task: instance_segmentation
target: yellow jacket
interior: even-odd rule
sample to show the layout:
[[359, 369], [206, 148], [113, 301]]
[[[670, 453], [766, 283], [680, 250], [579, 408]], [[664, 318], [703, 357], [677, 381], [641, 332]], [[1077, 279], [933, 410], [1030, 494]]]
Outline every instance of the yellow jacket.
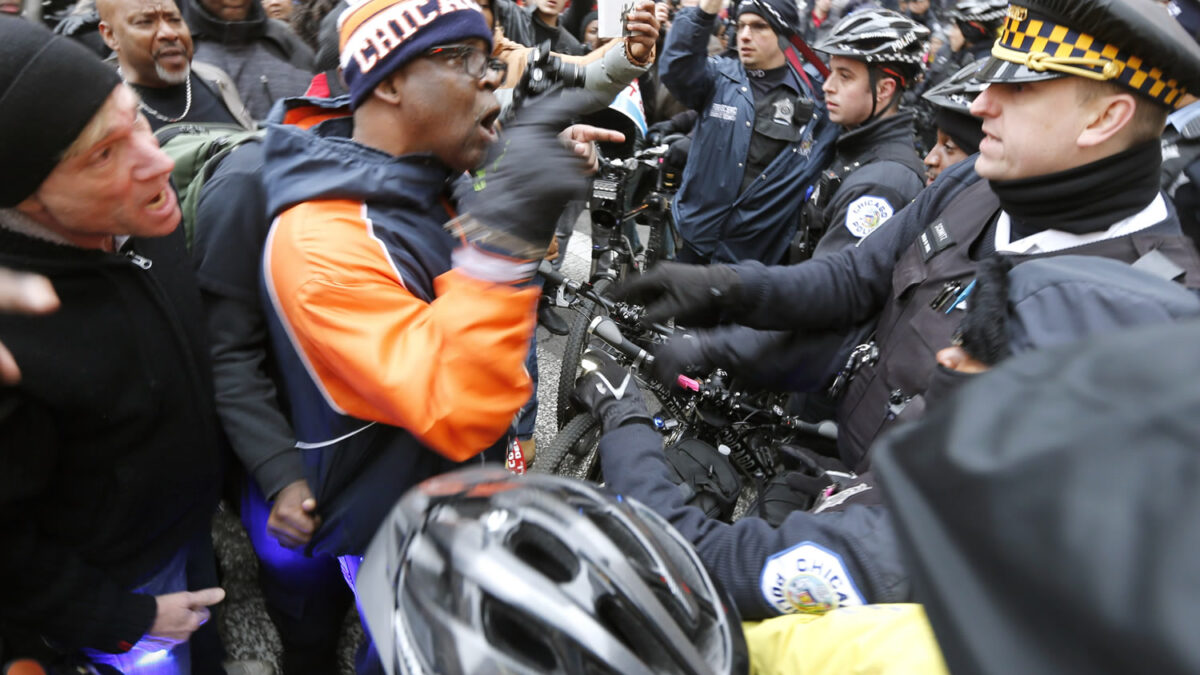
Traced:
[[743, 624], [749, 651], [751, 675], [942, 675], [949, 674], [921, 604], [883, 604], [840, 608], [822, 615], [796, 614]]

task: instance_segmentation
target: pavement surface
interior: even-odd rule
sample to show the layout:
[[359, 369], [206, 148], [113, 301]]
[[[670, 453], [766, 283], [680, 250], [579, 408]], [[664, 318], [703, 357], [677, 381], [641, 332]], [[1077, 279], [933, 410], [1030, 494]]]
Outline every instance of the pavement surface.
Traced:
[[[214, 537], [222, 572], [222, 584], [228, 595], [218, 610], [216, 619], [230, 659], [265, 661], [277, 667], [281, 650], [278, 634], [268, 616], [258, 584], [257, 560], [235, 513], [224, 504], [214, 523]], [[538, 397], [540, 402], [535, 433], [536, 443], [541, 447], [547, 446], [556, 433], [555, 405], [561, 360], [566, 338], [553, 335], [540, 326], [537, 330], [539, 373]], [[567, 247], [562, 270], [569, 278], [585, 280], [590, 266], [591, 244], [589, 215], [584, 212]], [[356, 613], [352, 610], [346, 618], [340, 645], [341, 667], [336, 675], [354, 675], [353, 654], [363, 637]], [[568, 322], [572, 317], [569, 309], [556, 309]]]

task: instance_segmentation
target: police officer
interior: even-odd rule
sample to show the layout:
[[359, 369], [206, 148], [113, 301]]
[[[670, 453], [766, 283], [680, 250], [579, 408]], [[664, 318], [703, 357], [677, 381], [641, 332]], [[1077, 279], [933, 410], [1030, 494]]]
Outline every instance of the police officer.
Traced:
[[925, 91], [942, 82], [966, 66], [990, 55], [990, 49], [1005, 18], [1007, 9], [1007, 0], [959, 0], [947, 14], [949, 21], [949, 41], [933, 56], [926, 78], [906, 98], [905, 104], [916, 107], [918, 120], [918, 138], [921, 151], [926, 152], [933, 148], [935, 131], [934, 108], [921, 98]]
[[933, 120], [936, 126], [936, 142], [924, 158], [928, 183], [932, 184], [940, 174], [951, 166], [978, 152], [980, 143], [983, 139], [982, 120], [971, 115], [968, 108], [985, 85], [974, 77], [986, 60], [982, 59], [977, 63], [969, 64], [953, 76], [927, 91], [921, 98], [933, 106]]
[[[1185, 233], [1195, 241], [1200, 241], [1200, 161], [1200, 104], [1194, 96], [1189, 95], [1185, 100], [1187, 104], [1169, 116], [1167, 126], [1162, 138], [1163, 165], [1162, 178], [1162, 188], [1172, 199], [1178, 211], [1181, 224]], [[1195, 0], [1172, 0], [1168, 5], [1168, 11], [1195, 38], [1200, 36], [1200, 3]]]
[[1065, 252], [1114, 258], [1200, 287], [1200, 257], [1180, 231], [1179, 220], [1159, 191], [1160, 137], [1168, 109], [1180, 107], [1187, 92], [1200, 90], [1200, 46], [1153, 0], [1096, 0], [1085, 5], [1042, 0], [1023, 0], [1009, 8], [1005, 26], [978, 78], [990, 83], [969, 109], [984, 120], [979, 155], [952, 168], [886, 226], [854, 247], [798, 265], [774, 268], [752, 263], [701, 268], [667, 264], [626, 285], [617, 297], [649, 303], [646, 321], [661, 321], [672, 315], [682, 324], [718, 319], [763, 329], [837, 332], [873, 318], [877, 357], [858, 359], [841, 380], [850, 379], [839, 404], [839, 451], [847, 466], [861, 466], [872, 439], [895, 423], [921, 415], [936, 350], [949, 344], [979, 261], [995, 253], [1023, 259]]
[[799, 262], [814, 252], [823, 253], [837, 250], [870, 234], [914, 198], [924, 185], [924, 169], [913, 147], [912, 113], [898, 110], [903, 91], [913, 84], [923, 69], [922, 60], [930, 30], [913, 20], [888, 10], [865, 10], [842, 19], [814, 49], [829, 55], [831, 72], [823, 87], [830, 119], [845, 129], [836, 142], [836, 153], [831, 167], [822, 173], [812, 196], [803, 208], [792, 262]]
[[683, 241], [678, 257], [689, 262], [758, 260], [772, 265], [784, 259], [794, 231], [797, 212], [806, 196], [804, 186], [812, 184], [831, 157], [838, 128], [830, 122], [820, 98], [821, 79], [812, 67], [802, 67], [799, 59], [789, 64], [787, 38], [795, 34], [799, 15], [793, 0], [743, 0], [736, 6], [738, 59], [707, 57], [707, 45], [722, 0], [703, 0], [699, 6], [680, 10], [666, 40], [660, 64], [661, 80], [677, 99], [700, 114], [681, 185], [672, 206]]

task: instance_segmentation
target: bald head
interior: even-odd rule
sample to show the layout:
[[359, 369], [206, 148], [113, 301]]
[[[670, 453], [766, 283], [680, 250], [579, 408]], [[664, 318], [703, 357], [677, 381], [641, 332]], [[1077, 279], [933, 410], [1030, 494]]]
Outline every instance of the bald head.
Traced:
[[174, 0], [97, 0], [96, 7], [101, 19], [99, 30], [105, 42], [116, 54], [125, 79], [135, 84], [148, 87], [162, 87], [183, 83], [189, 75], [193, 49], [190, 33]]

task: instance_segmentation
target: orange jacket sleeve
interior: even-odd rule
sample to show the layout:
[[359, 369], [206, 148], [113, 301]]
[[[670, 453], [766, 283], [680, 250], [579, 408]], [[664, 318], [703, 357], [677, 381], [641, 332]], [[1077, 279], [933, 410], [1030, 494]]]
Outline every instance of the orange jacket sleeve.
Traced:
[[333, 407], [350, 416], [404, 428], [432, 449], [458, 462], [485, 450], [501, 436], [533, 390], [524, 362], [535, 326], [537, 290], [483, 282], [451, 269], [434, 280], [435, 299], [428, 303], [410, 293], [382, 243], [375, 239], [361, 203], [352, 201], [318, 201], [295, 206], [278, 217], [267, 243], [263, 266], [271, 302], [312, 377]]

